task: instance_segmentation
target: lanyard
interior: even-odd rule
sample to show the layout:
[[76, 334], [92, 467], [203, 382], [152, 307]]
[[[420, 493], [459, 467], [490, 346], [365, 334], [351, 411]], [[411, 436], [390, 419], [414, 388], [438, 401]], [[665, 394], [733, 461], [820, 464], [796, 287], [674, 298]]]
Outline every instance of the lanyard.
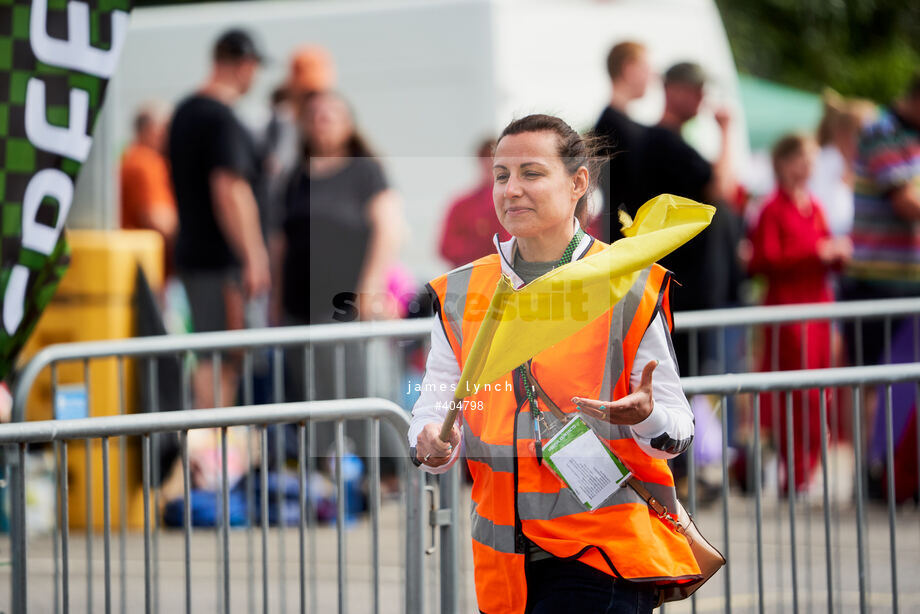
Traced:
[[[539, 408], [536, 399], [533, 386], [530, 384], [525, 365], [521, 365], [517, 369], [521, 378], [524, 390], [528, 400], [534, 427], [535, 450], [538, 463], [542, 464], [542, 442], [540, 424], [540, 420], [544, 420], [542, 413]], [[583, 230], [579, 228], [564, 251], [562, 256], [553, 268], [567, 264], [571, 261], [574, 251], [581, 241], [585, 234]]]

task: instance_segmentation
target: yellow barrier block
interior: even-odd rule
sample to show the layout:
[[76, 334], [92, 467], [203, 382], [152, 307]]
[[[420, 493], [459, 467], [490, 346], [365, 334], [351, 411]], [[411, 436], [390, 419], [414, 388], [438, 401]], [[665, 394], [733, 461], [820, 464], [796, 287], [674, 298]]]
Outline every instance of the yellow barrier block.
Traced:
[[[141, 266], [153, 291], [158, 293], [163, 285], [163, 240], [157, 232], [142, 230], [100, 231], [92, 230], [74, 230], [66, 233], [72, 254], [71, 263], [53, 299], [44, 312], [20, 359], [23, 364], [43, 348], [52, 344], [127, 338], [135, 335], [135, 308], [133, 300], [136, 287], [137, 265]], [[123, 405], [126, 414], [137, 410], [134, 360], [124, 360], [124, 399], [120, 398], [118, 359], [91, 360], [88, 386], [89, 416], [118, 415]], [[74, 527], [86, 527], [85, 448], [81, 442], [69, 445], [69, 502], [70, 524]], [[138, 439], [130, 438], [127, 443], [128, 466], [126, 473], [129, 527], [143, 527], [142, 488]], [[36, 380], [27, 402], [26, 420], [53, 419], [50, 369], [45, 369]], [[103, 516], [102, 503], [102, 462], [100, 441], [92, 445], [93, 487], [93, 526], [101, 529]], [[121, 466], [118, 439], [110, 441], [109, 462], [113, 529], [120, 526], [118, 508]], [[85, 384], [83, 362], [60, 364], [57, 369], [58, 385]]]

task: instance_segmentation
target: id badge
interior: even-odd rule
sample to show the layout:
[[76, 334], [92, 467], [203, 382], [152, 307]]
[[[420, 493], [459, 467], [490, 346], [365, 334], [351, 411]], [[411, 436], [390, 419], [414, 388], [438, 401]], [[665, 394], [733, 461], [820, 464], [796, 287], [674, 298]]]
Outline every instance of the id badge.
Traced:
[[562, 427], [543, 448], [543, 458], [545, 463], [574, 494], [587, 510], [594, 510], [610, 496], [624, 486], [631, 473], [624, 463], [604, 444], [590, 426], [580, 417], [575, 417]]

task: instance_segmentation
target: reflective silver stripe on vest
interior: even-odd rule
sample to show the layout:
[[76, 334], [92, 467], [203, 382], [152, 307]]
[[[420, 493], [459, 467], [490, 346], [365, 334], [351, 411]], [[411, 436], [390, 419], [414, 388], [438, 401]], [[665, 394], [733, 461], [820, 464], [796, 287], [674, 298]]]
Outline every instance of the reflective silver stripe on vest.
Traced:
[[468, 424], [464, 422], [463, 427], [463, 440], [466, 457], [470, 460], [481, 462], [487, 464], [493, 472], [503, 472], [512, 473], [514, 469], [514, 447], [510, 445], [488, 444], [470, 431]]
[[469, 284], [473, 271], [474, 265], [470, 264], [454, 270], [447, 274], [444, 300], [441, 307], [444, 317], [456, 338], [460, 347], [462, 347], [462, 324]]
[[[518, 512], [522, 520], [549, 520], [587, 511], [584, 506], [569, 488], [563, 487], [560, 491], [553, 493], [527, 492], [518, 494]], [[645, 504], [644, 500], [631, 488], [624, 486], [607, 498], [596, 510], [618, 505], [634, 503]], [[643, 482], [654, 497], [672, 512], [676, 512], [676, 493], [673, 487]]]
[[623, 342], [629, 326], [637, 313], [644, 295], [646, 284], [651, 271], [651, 266], [642, 271], [626, 295], [614, 307], [611, 319], [607, 353], [600, 393], [600, 400], [613, 400], [612, 396], [615, 385], [624, 369]]
[[633, 438], [633, 433], [630, 427], [626, 425], [616, 425], [581, 413], [582, 419], [596, 432], [599, 437], [609, 440], [625, 439], [629, 439]]
[[510, 554], [515, 554], [515, 527], [512, 525], [498, 525], [487, 519], [479, 515], [477, 509], [477, 504], [473, 502], [471, 514], [471, 529], [472, 539], [499, 552]]

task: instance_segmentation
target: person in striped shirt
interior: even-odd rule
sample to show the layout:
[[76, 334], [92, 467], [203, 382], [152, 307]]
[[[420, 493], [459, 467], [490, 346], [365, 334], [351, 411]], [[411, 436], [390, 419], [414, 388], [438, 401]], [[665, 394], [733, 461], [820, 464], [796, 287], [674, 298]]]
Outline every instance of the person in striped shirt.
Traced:
[[[852, 230], [853, 256], [842, 283], [842, 298], [849, 300], [920, 296], [920, 71], [918, 71], [903, 97], [881, 113], [877, 121], [867, 127], [862, 133], [854, 169], [854, 221]], [[864, 323], [863, 334], [864, 345], [860, 355], [850, 356], [854, 363], [872, 363], [880, 360], [883, 338], [880, 321], [878, 331], [870, 330], [870, 323]], [[859, 350], [851, 343], [850, 352]]]

